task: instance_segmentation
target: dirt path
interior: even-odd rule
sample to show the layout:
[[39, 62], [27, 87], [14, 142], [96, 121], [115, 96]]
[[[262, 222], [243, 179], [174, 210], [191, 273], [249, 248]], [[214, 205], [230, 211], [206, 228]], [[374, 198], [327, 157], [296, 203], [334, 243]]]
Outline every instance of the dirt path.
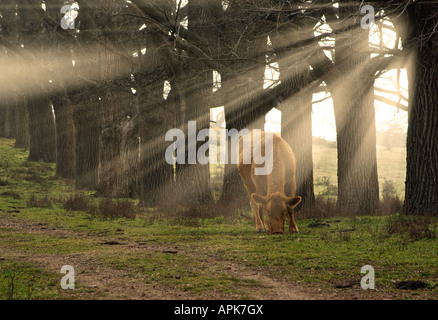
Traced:
[[[14, 251], [10, 249], [6, 243], [0, 243], [0, 256], [5, 256], [24, 260], [35, 264], [41, 268], [48, 271], [59, 274], [61, 279], [62, 275], [59, 269], [64, 265], [69, 265], [74, 266], [76, 287], [82, 287], [83, 299], [148, 299], [152, 300], [171, 299], [178, 299], [179, 293], [167, 288], [159, 288], [155, 285], [148, 285], [146, 277], [131, 278], [124, 270], [118, 270], [102, 264], [98, 260], [92, 253], [81, 253], [64, 255], [46, 254], [38, 254], [30, 252]], [[61, 237], [88, 239], [93, 242], [100, 243], [110, 240], [84, 233], [44, 226], [44, 224], [34, 224], [26, 222], [13, 220], [0, 216], [0, 226], [3, 228], [9, 228], [19, 232], [35, 234], [42, 234]], [[68, 289], [65, 293], [68, 295]]]
[[[45, 270], [59, 274], [61, 280], [60, 267], [64, 265], [72, 265], [75, 269], [75, 278], [77, 287], [81, 288], [81, 299], [145, 299], [150, 300], [189, 299], [237, 299], [241, 297], [231, 293], [217, 292], [210, 292], [201, 296], [180, 289], [176, 287], [170, 287], [149, 279], [148, 275], [143, 273], [116, 269], [102, 263], [90, 252], [58, 255], [54, 254], [41, 254], [12, 250], [7, 243], [0, 243], [0, 255], [24, 260], [35, 264]], [[360, 290], [350, 290], [348, 294], [337, 290], [326, 291], [316, 288], [306, 288], [297, 284], [292, 284], [285, 279], [274, 275], [261, 268], [251, 268], [229, 261], [220, 260], [213, 254], [208, 254], [178, 247], [157, 245], [156, 244], [146, 245], [135, 242], [125, 241], [121, 244], [116, 242], [114, 238], [102, 237], [85, 233], [50, 227], [42, 224], [13, 220], [4, 216], [0, 216], [0, 226], [19, 232], [30, 234], [41, 234], [66, 238], [88, 239], [91, 243], [100, 244], [104, 243], [116, 245], [118, 252], [145, 250], [160, 252], [176, 252], [188, 256], [195, 261], [204, 261], [214, 266], [215, 272], [222, 272], [243, 280], [251, 280], [258, 285], [250, 287], [248, 295], [251, 299], [259, 300], [294, 300], [335, 299], [349, 299], [362, 298], [363, 294]], [[75, 298], [73, 293], [70, 298]]]

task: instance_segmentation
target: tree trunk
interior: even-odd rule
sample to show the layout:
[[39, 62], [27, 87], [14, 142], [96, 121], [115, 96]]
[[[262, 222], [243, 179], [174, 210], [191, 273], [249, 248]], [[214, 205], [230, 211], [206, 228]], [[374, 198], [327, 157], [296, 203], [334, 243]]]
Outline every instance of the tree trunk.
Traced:
[[311, 116], [312, 110], [312, 93], [304, 88], [298, 94], [291, 97], [290, 101], [285, 101], [285, 108], [279, 108], [282, 112], [282, 138], [290, 145], [296, 156], [296, 174], [297, 194], [303, 198], [302, 205], [296, 209], [307, 207], [312, 207], [315, 202], [313, 179], [313, 166], [312, 143], [312, 120]]
[[12, 100], [10, 96], [5, 96], [3, 93], [0, 103], [0, 119], [1, 117], [0, 124], [0, 136], [8, 138], [13, 138], [15, 131], [15, 109], [10, 100]]
[[408, 13], [412, 30], [406, 42], [406, 46], [409, 51], [411, 59], [409, 86], [409, 111], [407, 141], [407, 161], [405, 203], [406, 213], [410, 215], [438, 215], [438, 94], [438, 54], [436, 47], [438, 40], [438, 32], [436, 28], [438, 24], [438, 4], [425, 4], [414, 4], [408, 8]]
[[137, 118], [132, 119], [129, 117], [125, 117], [121, 124], [121, 136], [122, 134], [120, 153], [123, 180], [126, 184], [127, 196], [134, 198], [138, 198], [140, 195], [140, 191], [137, 177], [137, 173], [139, 169], [139, 131]]
[[89, 79], [96, 79], [98, 74], [96, 70], [99, 66], [98, 61], [98, 54], [99, 46], [93, 36], [96, 27], [93, 20], [94, 13], [93, 8], [90, 2], [78, 1], [80, 8], [80, 13], [76, 21], [79, 26], [80, 31], [77, 37], [80, 44], [73, 47], [73, 54], [78, 58], [75, 58], [75, 66], [72, 71], [75, 79], [80, 77], [88, 80], [74, 81], [67, 95], [73, 106], [73, 120], [75, 131], [75, 141], [76, 145], [75, 152], [76, 157], [75, 162], [75, 185], [76, 189], [85, 189], [96, 190], [98, 187], [99, 143], [101, 128], [101, 100], [104, 96], [98, 85]]
[[[187, 122], [179, 124], [184, 128], [186, 140], [186, 153], [188, 153], [190, 144], [188, 140], [187, 121], [195, 121], [196, 125], [196, 137], [200, 130], [210, 128], [210, 112], [209, 97], [212, 93], [213, 85], [213, 70], [209, 67], [190, 49], [188, 52], [189, 62], [187, 71], [183, 76], [179, 78], [182, 82], [176, 85], [182, 90], [184, 97], [180, 98], [184, 100], [185, 107], [186, 105], [184, 119]], [[188, 159], [186, 155], [186, 164], [182, 166], [178, 166], [177, 175], [177, 186], [183, 195], [184, 203], [193, 205], [213, 203], [213, 200], [210, 183], [210, 168], [209, 164], [188, 164]], [[201, 36], [208, 44], [200, 44], [200, 47], [211, 56], [211, 50], [215, 50], [216, 36], [214, 32], [214, 7], [219, 1], [189, 0], [188, 5], [188, 30]], [[196, 146], [196, 150], [208, 140], [204, 141], [195, 141]], [[178, 183], [183, 181], [183, 186]]]
[[55, 110], [56, 128], [56, 176], [63, 178], [74, 178], [75, 166], [75, 139], [72, 105], [65, 93], [54, 94], [52, 101]]
[[[374, 75], [367, 72], [367, 61], [369, 61], [368, 42], [368, 32], [356, 26], [337, 36], [336, 41], [336, 49], [335, 64], [340, 77], [330, 82], [329, 89], [332, 95], [335, 114], [337, 136], [338, 168], [338, 206], [340, 211], [351, 215], [360, 214], [375, 214], [378, 208], [379, 196], [379, 189], [377, 173], [376, 148], [376, 133], [374, 107], [374, 93], [373, 89]], [[345, 17], [352, 17], [352, 8], [346, 8]]]
[[0, 137], [5, 137], [5, 128], [6, 112], [6, 108], [4, 104], [5, 103], [0, 102]]
[[167, 110], [173, 108], [174, 103], [178, 104], [178, 99], [174, 99], [176, 92], [176, 86], [172, 84], [170, 92], [166, 102], [163, 96], [164, 81], [163, 77], [164, 73], [175, 76], [173, 67], [183, 67], [173, 61], [175, 56], [166, 45], [167, 37], [156, 26], [152, 25], [147, 29], [146, 40], [148, 45], [141, 74], [148, 74], [147, 78], [141, 75], [141, 79], [137, 85], [141, 88], [147, 85], [146, 90], [139, 90], [137, 95], [139, 115], [136, 119], [138, 126], [140, 141], [139, 171], [138, 182], [140, 189], [140, 206], [165, 206], [176, 202], [179, 197], [178, 190], [174, 190], [174, 172], [173, 165], [166, 162], [165, 152], [168, 145], [164, 138], [167, 130], [176, 125], [172, 119], [179, 110], [176, 108], [172, 111]]
[[[0, 136], [14, 139], [16, 131], [16, 110], [15, 87], [9, 80], [11, 75], [5, 74], [0, 74], [0, 81], [1, 85], [0, 92]], [[0, 39], [5, 40], [15, 45], [17, 44], [18, 36], [17, 30], [16, 1], [12, 0], [1, 0], [0, 19]], [[12, 58], [11, 60], [15, 58], [15, 53], [7, 48], [5, 49], [2, 45], [1, 52], [1, 57], [5, 66], [7, 63], [7, 59]]]
[[5, 132], [5, 136], [8, 138], [15, 138], [15, 125], [16, 111], [16, 107], [14, 99], [14, 95], [6, 97], [4, 102], [5, 102], [6, 111], [5, 128], [4, 127]]
[[140, 205], [147, 206], [169, 206], [170, 203], [174, 204], [180, 197], [178, 190], [174, 190], [174, 176], [173, 165], [165, 162], [165, 153], [167, 146], [164, 140], [165, 132], [169, 128], [165, 118], [153, 112], [149, 114], [143, 114], [144, 119], [139, 120], [146, 125], [140, 127], [141, 146], [140, 149], [140, 182], [141, 190]]
[[27, 73], [26, 76], [30, 77], [33, 82], [33, 88], [20, 88], [26, 95], [28, 106], [29, 122], [30, 146], [29, 161], [37, 161], [56, 162], [56, 157], [55, 126], [54, 117], [50, 101], [45, 94], [48, 90], [49, 79], [44, 76], [44, 67], [42, 57], [38, 56], [33, 57], [32, 53], [37, 52], [47, 43], [46, 33], [44, 31], [44, 27], [38, 14], [34, 13], [41, 8], [41, 4], [19, 0], [17, 3], [17, 26], [26, 55], [26, 64], [29, 66], [36, 66], [41, 68], [38, 74]]
[[[309, 87], [311, 80], [308, 64], [304, 63], [297, 64], [296, 61], [303, 60], [304, 56], [296, 46], [300, 39], [301, 30], [296, 29], [295, 25], [289, 26], [283, 24], [271, 37], [272, 44], [275, 49], [280, 71], [280, 79], [282, 83], [287, 83], [287, 92], [283, 95], [288, 97], [277, 106], [281, 112], [281, 134], [283, 139], [290, 145], [296, 156], [296, 164], [297, 168], [296, 173], [297, 195], [302, 196], [302, 204], [296, 209], [299, 210], [305, 207], [309, 208], [313, 206], [315, 201], [313, 179], [312, 131], [312, 91]], [[296, 49], [285, 49], [289, 46], [295, 47]], [[288, 92], [296, 92], [296, 94], [291, 94]]]
[[14, 147], [19, 148], [29, 148], [30, 141], [29, 128], [29, 120], [28, 115], [27, 102], [26, 97], [22, 94], [16, 93], [16, 107], [15, 130], [15, 143]]
[[54, 162], [56, 161], [55, 123], [51, 104], [49, 99], [42, 94], [30, 94], [27, 96], [29, 117], [30, 149], [28, 160], [31, 161]]
[[[224, 59], [227, 70], [220, 70], [222, 78], [222, 91], [224, 103], [226, 126], [227, 130], [235, 129], [239, 132], [243, 129], [261, 129], [265, 121], [265, 115], [274, 105], [266, 101], [261, 97], [268, 91], [263, 88], [263, 84], [266, 61], [265, 57], [267, 40], [266, 34], [260, 30], [260, 25], [247, 25], [248, 21], [240, 16], [246, 12], [238, 3], [231, 2], [225, 13], [226, 25], [220, 32], [220, 59]], [[231, 149], [231, 140], [227, 138], [228, 154], [227, 163], [224, 167], [224, 177], [220, 202], [225, 207], [235, 210], [249, 204], [249, 199], [238, 172], [236, 164], [231, 163], [230, 153]], [[249, 23], [254, 24], [254, 20]]]
[[100, 137], [100, 143], [99, 184], [98, 191], [100, 195], [111, 197], [127, 197], [129, 194], [129, 186], [130, 184], [126, 166], [128, 163], [126, 157], [131, 155], [126, 153], [127, 134], [123, 132], [129, 129], [129, 122], [133, 115], [130, 111], [131, 106], [132, 94], [115, 89], [105, 88], [106, 96], [102, 98], [102, 129]]
[[98, 185], [99, 144], [99, 139], [101, 123], [99, 110], [100, 104], [94, 87], [88, 88], [83, 86], [80, 91], [72, 92], [69, 96], [74, 107], [73, 112], [73, 118], [75, 130], [75, 135], [76, 147], [75, 152], [76, 156], [75, 167], [75, 185], [76, 189], [97, 189]]
[[[251, 130], [253, 125], [261, 118], [265, 116], [259, 117], [255, 116], [252, 112], [244, 113], [252, 108], [250, 96], [260, 93], [263, 88], [261, 84], [263, 77], [259, 78], [258, 86], [255, 85], [255, 81], [248, 81], [245, 76], [237, 77], [232, 75], [222, 74], [222, 89], [226, 95], [225, 104], [225, 111], [226, 129], [229, 131], [234, 129], [240, 132], [244, 129]], [[224, 165], [224, 177], [220, 202], [224, 206], [237, 209], [249, 204], [249, 199], [237, 169], [236, 163], [232, 163], [231, 154], [231, 139], [227, 137], [227, 164]]]

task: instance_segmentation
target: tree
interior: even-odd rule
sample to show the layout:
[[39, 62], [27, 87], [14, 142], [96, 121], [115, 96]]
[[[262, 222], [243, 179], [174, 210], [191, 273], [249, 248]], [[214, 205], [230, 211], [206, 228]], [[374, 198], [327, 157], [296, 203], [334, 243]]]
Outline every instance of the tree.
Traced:
[[438, 24], [438, 4], [431, 1], [422, 1], [424, 2], [411, 4], [407, 9], [407, 13], [409, 24], [406, 37], [406, 46], [410, 57], [409, 76], [409, 111], [407, 141], [407, 161], [405, 203], [406, 213], [410, 215], [438, 215], [438, 101], [438, 54], [436, 47], [438, 40], [437, 28]]
[[94, 33], [96, 28], [93, 19], [93, 9], [91, 5], [83, 1], [78, 1], [80, 12], [76, 20], [79, 30], [78, 37], [78, 44], [73, 49], [75, 60], [74, 73], [68, 91], [68, 96], [73, 106], [73, 119], [75, 131], [75, 185], [76, 189], [86, 189], [97, 190], [98, 186], [99, 144], [101, 125], [101, 114], [100, 110], [99, 97], [103, 92], [98, 89], [98, 84], [94, 80], [99, 79], [95, 69], [98, 64], [98, 45], [94, 38]]
[[56, 176], [63, 178], [73, 179], [75, 174], [75, 137], [73, 117], [73, 105], [68, 95], [68, 81], [73, 77], [74, 67], [72, 54], [70, 49], [75, 46], [76, 40], [74, 35], [75, 30], [68, 29], [64, 30], [60, 24], [60, 10], [65, 2], [61, 0], [47, 0], [45, 3], [45, 9], [40, 8], [35, 12], [46, 25], [46, 52], [52, 62], [50, 63], [52, 72], [49, 72], [51, 83], [51, 87], [48, 93], [52, 103], [55, 116], [56, 132]]
[[338, 166], [338, 210], [354, 214], [371, 214], [376, 212], [378, 208], [379, 192], [377, 176], [376, 147], [376, 135], [373, 99], [374, 97], [373, 90], [374, 76], [377, 70], [384, 67], [380, 61], [380, 57], [376, 58], [377, 62], [371, 59], [368, 44], [368, 30], [360, 27], [359, 21], [362, 16], [358, 14], [360, 9], [356, 3], [350, 3], [350, 5], [340, 6], [336, 13], [334, 8], [328, 8], [324, 12], [335, 37], [335, 44], [333, 61], [327, 57], [318, 44], [313, 44], [316, 48], [308, 60], [317, 76], [324, 80], [331, 94], [335, 113], [337, 138]]
[[[288, 98], [280, 101], [278, 107], [282, 113], [282, 125], [281, 130], [282, 138], [289, 143], [295, 153], [298, 169], [296, 173], [297, 195], [302, 196], [303, 200], [298, 210], [304, 207], [311, 208], [315, 201], [313, 182], [312, 139], [312, 96], [314, 84], [309, 65], [306, 60], [308, 49], [306, 45], [302, 45], [302, 40], [313, 36], [314, 19], [308, 17], [306, 13], [291, 18], [287, 15], [288, 9], [284, 10], [275, 21], [272, 34], [270, 36], [278, 63], [281, 82], [288, 84], [283, 95]], [[290, 6], [291, 11], [296, 7]]]
[[47, 43], [44, 33], [44, 27], [40, 18], [34, 13], [40, 9], [39, 3], [29, 3], [26, 1], [19, 0], [17, 4], [17, 14], [19, 34], [24, 47], [23, 51], [29, 65], [36, 68], [36, 74], [27, 73], [34, 85], [22, 88], [26, 95], [29, 117], [30, 148], [29, 157], [29, 161], [36, 161], [55, 162], [56, 158], [55, 139], [55, 121], [52, 109], [52, 105], [46, 93], [48, 90], [49, 79], [44, 76], [44, 57], [33, 54], [39, 52]]
[[[0, 93], [1, 98], [0, 107], [1, 116], [0, 117], [0, 136], [15, 137], [15, 147], [25, 148], [29, 148], [29, 137], [28, 120], [27, 103], [22, 86], [17, 85], [14, 81], [8, 81], [11, 75], [4, 70]], [[2, 5], [0, 22], [1, 34], [0, 38], [4, 47], [2, 51], [3, 61], [7, 66], [9, 61], [12, 65], [17, 60], [18, 54], [18, 47], [19, 37], [17, 19], [16, 1], [12, 0], [5, 0]], [[18, 73], [22, 72], [22, 68], [18, 68], [14, 71]]]
[[135, 154], [129, 154], [129, 149], [130, 142], [128, 138], [133, 138], [138, 146], [138, 139], [129, 134], [129, 121], [135, 115], [133, 94], [131, 88], [132, 84], [131, 77], [131, 60], [116, 53], [113, 48], [119, 51], [121, 47], [130, 48], [132, 44], [128, 35], [138, 28], [138, 19], [126, 20], [119, 14], [124, 12], [125, 8], [124, 4], [116, 0], [107, 0], [105, 4], [107, 8], [103, 14], [98, 8], [94, 8], [93, 19], [99, 26], [103, 25], [106, 30], [105, 33], [111, 34], [112, 40], [102, 44], [98, 48], [98, 63], [100, 72], [98, 83], [101, 93], [99, 101], [101, 114], [98, 116], [101, 118], [100, 147], [98, 177], [98, 193], [103, 196], [114, 197], [125, 197], [129, 195], [131, 181], [127, 174], [129, 171], [127, 157], [135, 157]]
[[15, 103], [16, 108], [15, 127], [15, 143], [14, 147], [19, 148], [29, 148], [30, 141], [29, 126], [28, 110], [27, 105], [27, 101], [25, 96], [21, 91], [17, 91], [15, 95], [16, 102]]
[[[185, 109], [179, 111], [184, 113], [180, 119], [190, 121], [196, 121], [196, 137], [200, 130], [209, 128], [210, 124], [210, 110], [209, 97], [211, 94], [213, 86], [213, 71], [211, 67], [198, 58], [194, 47], [187, 48], [187, 59], [184, 59], [184, 72], [177, 76], [181, 83], [175, 84], [181, 89], [183, 96], [179, 99], [184, 101]], [[213, 201], [210, 185], [210, 168], [208, 164], [198, 164], [194, 165], [176, 166], [176, 186], [185, 203], [193, 205], [201, 205], [211, 204]], [[221, 7], [220, 1], [189, 0], [187, 6], [187, 30], [201, 37], [204, 41], [197, 46], [209, 56], [211, 56], [217, 42], [217, 38], [214, 31], [215, 21], [215, 15]], [[186, 163], [188, 163], [189, 146], [191, 145], [187, 139], [189, 138], [187, 122], [179, 123], [185, 133], [186, 140]], [[196, 141], [196, 151], [206, 141]]]
[[[229, 131], [233, 129], [239, 131], [246, 129], [262, 129], [266, 113], [275, 106], [274, 101], [266, 102], [267, 96], [263, 97], [264, 90], [263, 86], [264, 74], [266, 63], [267, 38], [264, 32], [262, 20], [254, 14], [250, 14], [250, 9], [254, 8], [252, 4], [235, 1], [230, 1], [228, 7], [223, 12], [223, 23], [219, 30], [220, 52], [219, 59], [224, 61], [219, 70], [222, 79], [221, 90], [225, 112], [226, 127]], [[248, 204], [248, 197], [242, 183], [235, 164], [231, 160], [231, 139], [228, 137], [228, 158], [224, 168], [224, 177], [220, 202], [225, 206], [237, 208]]]
[[[138, 69], [134, 74], [137, 92], [136, 96], [138, 113], [134, 121], [139, 133], [140, 144], [139, 167], [137, 178], [140, 195], [140, 206], [159, 206], [173, 204], [180, 199], [180, 193], [175, 188], [174, 178], [175, 174], [173, 165], [167, 163], [164, 155], [167, 147], [164, 138], [167, 130], [178, 125], [176, 121], [176, 113], [182, 111], [180, 106], [183, 102], [179, 88], [182, 66], [182, 62], [179, 55], [174, 48], [169, 38], [169, 30], [175, 30], [175, 28], [166, 28], [163, 16], [154, 11], [162, 8], [162, 12], [172, 12], [176, 20], [171, 22], [176, 24], [179, 18], [168, 3], [160, 1], [152, 2], [133, 1], [138, 16], [141, 20], [140, 26], [146, 21], [145, 27], [138, 33], [141, 37], [139, 44], [143, 51], [139, 50], [138, 55], [142, 61]], [[171, 88], [165, 100], [164, 93], [164, 86], [166, 80], [167, 89]], [[154, 18], [153, 21], [148, 20], [151, 14]]]

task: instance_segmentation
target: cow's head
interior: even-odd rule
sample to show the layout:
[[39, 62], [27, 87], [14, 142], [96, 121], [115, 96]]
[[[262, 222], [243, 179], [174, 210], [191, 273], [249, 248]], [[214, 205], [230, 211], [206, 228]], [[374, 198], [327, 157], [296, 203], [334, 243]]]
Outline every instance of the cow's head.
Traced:
[[289, 218], [291, 230], [298, 230], [295, 224], [293, 214], [293, 209], [300, 203], [302, 199], [300, 196], [294, 197], [288, 197], [279, 192], [277, 192], [264, 196], [254, 193], [250, 196], [258, 205], [262, 205], [266, 212], [267, 218], [268, 231], [272, 234], [283, 234], [286, 214], [290, 214]]

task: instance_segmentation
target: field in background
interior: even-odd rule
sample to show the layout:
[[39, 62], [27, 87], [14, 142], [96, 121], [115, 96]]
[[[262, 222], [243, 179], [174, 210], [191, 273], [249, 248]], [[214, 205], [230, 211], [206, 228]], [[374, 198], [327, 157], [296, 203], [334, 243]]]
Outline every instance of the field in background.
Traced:
[[[316, 138], [313, 144], [314, 183], [315, 196], [322, 195], [335, 200], [337, 192], [337, 154], [336, 143]], [[380, 193], [382, 199], [382, 192], [384, 188], [385, 181], [392, 184], [399, 199], [404, 199], [406, 168], [406, 148], [398, 147], [386, 148], [388, 147], [377, 146], [377, 159], [379, 186]], [[219, 163], [210, 165], [211, 171], [211, 181], [215, 199], [219, 198], [222, 186], [224, 165]], [[211, 145], [210, 149], [213, 154], [216, 154], [216, 147]]]
[[[397, 195], [400, 199], [404, 199], [406, 170], [406, 148], [396, 147], [389, 149], [385, 147], [377, 146], [377, 161], [379, 185], [379, 189], [381, 194], [384, 186], [385, 181], [392, 181]], [[327, 184], [329, 184], [336, 189], [337, 183], [337, 151], [336, 147], [330, 146], [330, 142], [326, 144], [313, 144], [313, 151], [315, 195], [327, 193]]]

